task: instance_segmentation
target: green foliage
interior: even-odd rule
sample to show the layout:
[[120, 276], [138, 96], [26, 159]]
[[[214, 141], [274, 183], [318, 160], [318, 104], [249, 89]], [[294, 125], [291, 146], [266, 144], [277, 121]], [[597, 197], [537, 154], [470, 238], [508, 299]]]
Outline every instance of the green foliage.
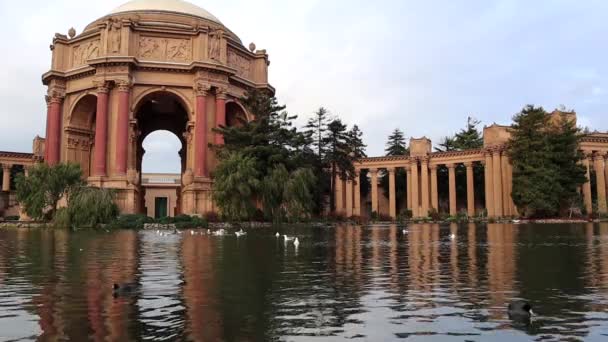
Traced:
[[280, 164], [273, 168], [269, 174], [262, 180], [262, 185], [261, 189], [263, 206], [266, 213], [265, 216], [271, 219], [275, 223], [281, 222], [285, 215], [285, 208], [283, 207], [285, 191], [285, 186], [290, 176], [284, 165]]
[[430, 217], [432, 221], [440, 221], [442, 218], [440, 214], [437, 209], [433, 208], [431, 208], [428, 213], [428, 217]]
[[81, 170], [79, 164], [60, 164], [50, 167], [46, 164], [42, 163], [36, 165], [29, 169], [29, 176], [21, 174], [17, 176], [16, 183], [17, 199], [23, 206], [26, 213], [32, 218], [41, 220], [44, 219], [49, 220], [53, 218], [57, 209], [59, 201], [63, 198], [69, 195], [72, 189], [80, 187], [83, 183]]
[[145, 215], [141, 214], [128, 214], [126, 215], [121, 215], [111, 222], [107, 227], [113, 229], [142, 229], [146, 223], [154, 223], [154, 219]]
[[567, 120], [562, 120], [558, 124], [551, 126], [549, 114], [541, 107], [536, 107], [529, 105], [514, 117], [511, 139], [509, 143], [509, 152], [513, 165], [513, 187], [512, 196], [516, 205], [524, 216], [541, 217], [555, 216], [567, 211], [573, 202], [578, 196], [577, 189], [586, 181], [585, 170], [580, 164], [582, 156], [578, 148], [578, 142], [581, 136], [580, 130]]
[[310, 218], [314, 204], [313, 190], [317, 181], [313, 171], [309, 168], [302, 168], [293, 172], [286, 183], [284, 190], [284, 203], [286, 210], [287, 218], [291, 221], [301, 221]]
[[4, 220], [7, 221], [19, 221], [20, 219], [20, 217], [18, 216], [8, 216], [4, 217]]
[[[404, 133], [400, 129], [395, 129], [389, 137], [385, 148], [386, 156], [400, 156], [409, 154], [409, 149], [406, 144]], [[404, 200], [407, 194], [407, 181], [405, 168], [397, 168], [395, 172], [395, 184], [396, 206], [397, 208], [401, 208]], [[380, 185], [382, 188], [386, 197], [389, 197], [389, 173], [385, 171], [381, 171], [380, 178]]]
[[118, 208], [114, 202], [115, 194], [112, 189], [103, 189], [92, 187], [82, 187], [73, 190], [70, 196], [67, 209], [70, 225], [79, 228], [95, 228], [102, 224], [106, 224], [115, 219], [118, 214]]
[[232, 221], [250, 220], [256, 209], [256, 201], [259, 193], [261, 173], [256, 167], [260, 162], [253, 156], [248, 156], [239, 152], [233, 152], [227, 155], [224, 155], [217, 167], [214, 176], [214, 200], [220, 209], [223, 216]]

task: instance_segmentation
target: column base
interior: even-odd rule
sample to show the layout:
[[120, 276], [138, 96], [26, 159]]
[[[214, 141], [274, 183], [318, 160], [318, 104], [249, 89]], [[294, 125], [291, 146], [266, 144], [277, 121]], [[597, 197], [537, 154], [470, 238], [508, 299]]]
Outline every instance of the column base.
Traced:
[[208, 213], [218, 213], [213, 202], [212, 189], [213, 181], [207, 177], [195, 177], [192, 184], [187, 185], [182, 188], [181, 205], [183, 215], [184, 214], [198, 216], [202, 216]]

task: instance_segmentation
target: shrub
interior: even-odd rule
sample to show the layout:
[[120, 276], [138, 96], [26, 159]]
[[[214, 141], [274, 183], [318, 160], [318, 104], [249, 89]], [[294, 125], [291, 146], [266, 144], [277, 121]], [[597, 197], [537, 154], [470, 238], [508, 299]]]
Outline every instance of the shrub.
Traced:
[[153, 223], [154, 219], [145, 215], [141, 214], [128, 214], [119, 216], [108, 225], [109, 228], [116, 229], [143, 229], [145, 223]]
[[440, 213], [435, 208], [431, 208], [428, 213], [428, 217], [433, 221], [440, 221], [442, 218]]
[[360, 225], [365, 223], [366, 221], [365, 217], [354, 215], [350, 217], [349, 220], [356, 224]]
[[18, 216], [7, 216], [3, 219], [5, 219], [5, 221], [19, 221], [20, 219], [20, 217]]
[[212, 223], [218, 222], [219, 219], [217, 214], [214, 212], [208, 212], [204, 214], [204, 217], [207, 222], [214, 222]]
[[174, 223], [177, 229], [191, 229], [204, 228], [208, 227], [207, 221], [203, 218], [197, 216], [179, 215], [174, 218]]
[[399, 217], [402, 217], [404, 219], [411, 219], [413, 217], [413, 213], [411, 209], [405, 209], [400, 212]]
[[69, 199], [67, 210], [69, 217], [70, 226], [91, 228], [95, 228], [102, 224], [108, 223], [115, 219], [118, 214], [118, 208], [114, 201], [114, 191], [110, 189], [103, 189], [92, 187], [83, 187], [73, 190]]

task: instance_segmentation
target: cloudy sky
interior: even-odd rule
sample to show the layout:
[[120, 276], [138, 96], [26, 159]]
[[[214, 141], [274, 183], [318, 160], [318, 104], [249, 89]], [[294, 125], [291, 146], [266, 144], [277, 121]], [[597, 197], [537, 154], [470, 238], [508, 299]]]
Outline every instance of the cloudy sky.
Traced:
[[[291, 113], [300, 115], [301, 123], [320, 106], [324, 106], [350, 124], [357, 124], [363, 129], [369, 155], [382, 155], [387, 135], [395, 128], [403, 129], [407, 136], [426, 136], [436, 141], [463, 126], [469, 114], [481, 120], [482, 124], [509, 123], [511, 116], [526, 104], [538, 104], [549, 110], [561, 105], [577, 110], [580, 125], [603, 131], [608, 130], [608, 0], [426, 0], [385, 0], [371, 1], [349, 0], [205, 0], [192, 2], [208, 10], [241, 37], [244, 43], [255, 42], [258, 48], [268, 50], [271, 59], [270, 81], [277, 89], [277, 95]], [[125, 0], [84, 1], [80, 0], [16, 1], [0, 0], [0, 29], [4, 36], [0, 75], [0, 150], [31, 151], [32, 137], [44, 134], [45, 120], [44, 88], [39, 78], [50, 66], [49, 44], [55, 32], [66, 33], [72, 25], [79, 32], [90, 22], [122, 4]], [[177, 139], [159, 132], [146, 140], [145, 171], [169, 172], [177, 170]]]

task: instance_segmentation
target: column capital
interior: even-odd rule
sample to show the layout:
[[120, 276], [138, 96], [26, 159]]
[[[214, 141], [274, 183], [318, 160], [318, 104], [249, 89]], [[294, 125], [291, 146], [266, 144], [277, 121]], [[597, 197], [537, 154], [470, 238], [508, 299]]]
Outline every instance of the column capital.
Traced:
[[470, 162], [465, 162], [463, 163], [466, 168], [472, 168], [474, 164], [475, 163], [468, 161]]
[[94, 81], [93, 84], [95, 85], [97, 93], [109, 93], [110, 87], [110, 82], [108, 81], [102, 80], [100, 81]]
[[455, 163], [446, 163], [445, 166], [449, 169], [455, 169], [456, 165]]
[[119, 92], [129, 92], [131, 89], [133, 85], [133, 84], [130, 79], [119, 79], [121, 80], [116, 80], [115, 83]]
[[378, 171], [378, 169], [376, 168], [368, 168], [368, 172], [372, 174], [376, 174]]
[[597, 152], [593, 153], [592, 157], [594, 161], [602, 161], [604, 160], [606, 156], [600, 152]]
[[436, 164], [429, 164], [429, 168], [432, 172], [433, 171], [437, 170], [438, 165]]
[[206, 96], [211, 88], [210, 84], [202, 80], [195, 80], [193, 88], [196, 96]]
[[52, 103], [61, 103], [65, 97], [66, 93], [65, 88], [56, 85], [49, 87], [49, 88], [45, 99], [48, 105]]
[[359, 177], [361, 172], [361, 170], [359, 169], [355, 169], [354, 173], [355, 175], [355, 177]]
[[386, 168], [387, 172], [391, 173], [395, 173], [395, 167], [388, 167]]
[[222, 87], [218, 86], [217, 88], [216, 86], [215, 92], [216, 98], [222, 100], [226, 100], [228, 97], [227, 91], [227, 87]]
[[5, 170], [9, 170], [11, 169], [13, 165], [8, 163], [2, 163], [4, 164], [0, 164], [2, 169]]

